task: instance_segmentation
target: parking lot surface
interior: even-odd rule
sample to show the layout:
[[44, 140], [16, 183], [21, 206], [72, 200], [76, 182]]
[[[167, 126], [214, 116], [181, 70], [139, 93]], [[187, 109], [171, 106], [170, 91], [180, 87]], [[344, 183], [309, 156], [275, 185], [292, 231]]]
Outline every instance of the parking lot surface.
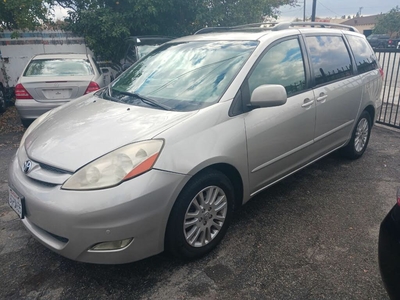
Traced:
[[[282, 181], [258, 195], [237, 212], [225, 238], [219, 247], [205, 258], [192, 262], [184, 262], [163, 254], [139, 262], [123, 265], [94, 265], [74, 262], [55, 254], [43, 246], [27, 233], [17, 216], [8, 206], [8, 190], [7, 175], [8, 163], [16, 150], [23, 131], [12, 108], [7, 112], [0, 120], [0, 299], [265, 299], [387, 299], [380, 277], [377, 260], [377, 242], [380, 222], [395, 202], [396, 187], [400, 185], [400, 132], [379, 126], [373, 129], [368, 149], [362, 158], [356, 161], [346, 160], [334, 153]], [[8, 127], [2, 127], [6, 120]]]

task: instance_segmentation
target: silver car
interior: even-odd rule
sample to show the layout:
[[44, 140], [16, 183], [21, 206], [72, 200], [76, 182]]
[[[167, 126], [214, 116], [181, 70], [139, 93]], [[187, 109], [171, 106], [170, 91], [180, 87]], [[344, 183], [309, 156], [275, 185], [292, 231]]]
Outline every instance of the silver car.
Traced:
[[97, 90], [105, 86], [104, 77], [91, 55], [87, 54], [42, 54], [34, 56], [29, 62], [23, 71], [15, 88], [16, 101], [15, 104], [21, 119], [22, 124], [27, 128], [33, 120], [51, 109], [66, 103], [83, 95]]
[[292, 24], [281, 24], [273, 28], [261, 28], [253, 32], [237, 30], [193, 35], [168, 42], [136, 63], [107, 87], [43, 114], [28, 128], [9, 167], [9, 204], [16, 211], [27, 230], [46, 247], [70, 259], [85, 262], [115, 264], [136, 261], [167, 250], [180, 257], [190, 259], [201, 257], [216, 247], [226, 233], [234, 211], [264, 189], [337, 149], [352, 160], [361, 157], [367, 147], [371, 129], [378, 114], [381, 102], [382, 74], [373, 51], [364, 37], [350, 28], [294, 28]]

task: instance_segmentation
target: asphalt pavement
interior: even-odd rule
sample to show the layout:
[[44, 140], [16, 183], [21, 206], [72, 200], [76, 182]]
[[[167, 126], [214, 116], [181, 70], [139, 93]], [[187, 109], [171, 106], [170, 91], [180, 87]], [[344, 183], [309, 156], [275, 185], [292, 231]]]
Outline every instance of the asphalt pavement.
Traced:
[[75, 262], [62, 257], [50, 251], [29, 235], [7, 202], [8, 193], [7, 174], [8, 164], [17, 147], [23, 131], [15, 121], [15, 130], [0, 131], [0, 299], [264, 299], [387, 299], [380, 278], [377, 259], [377, 242], [380, 222], [395, 203], [396, 186], [400, 186], [400, 132], [380, 126], [373, 129], [368, 149], [361, 159], [353, 161], [343, 159], [335, 153], [326, 157], [261, 193], [237, 212], [225, 238], [219, 247], [205, 258], [192, 262], [184, 262], [163, 254], [138, 262], [122, 265], [94, 265]]

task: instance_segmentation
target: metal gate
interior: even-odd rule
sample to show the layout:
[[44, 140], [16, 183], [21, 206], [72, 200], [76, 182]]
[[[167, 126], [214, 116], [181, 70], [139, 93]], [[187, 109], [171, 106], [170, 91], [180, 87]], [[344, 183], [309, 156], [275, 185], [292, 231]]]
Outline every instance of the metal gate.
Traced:
[[380, 114], [378, 117], [377, 122], [393, 127], [400, 128], [400, 76], [400, 49], [375, 49], [375, 51], [381, 66], [384, 72], [384, 82], [382, 92], [382, 105]]

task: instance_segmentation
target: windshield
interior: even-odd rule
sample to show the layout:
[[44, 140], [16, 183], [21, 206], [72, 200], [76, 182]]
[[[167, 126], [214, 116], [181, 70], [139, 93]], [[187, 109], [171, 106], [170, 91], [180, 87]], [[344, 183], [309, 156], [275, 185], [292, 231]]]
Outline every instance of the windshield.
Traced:
[[29, 65], [25, 71], [23, 76], [31, 77], [35, 77], [66, 76], [85, 76], [94, 74], [92, 67], [90, 63], [87, 59], [36, 59], [31, 61]]
[[143, 59], [134, 65], [112, 83], [104, 98], [115, 101], [136, 105], [145, 105], [138, 98], [145, 97], [173, 110], [186, 111], [198, 109], [212, 104], [218, 101], [259, 42], [251, 41], [199, 41], [197, 42], [175, 43], [162, 45]]

